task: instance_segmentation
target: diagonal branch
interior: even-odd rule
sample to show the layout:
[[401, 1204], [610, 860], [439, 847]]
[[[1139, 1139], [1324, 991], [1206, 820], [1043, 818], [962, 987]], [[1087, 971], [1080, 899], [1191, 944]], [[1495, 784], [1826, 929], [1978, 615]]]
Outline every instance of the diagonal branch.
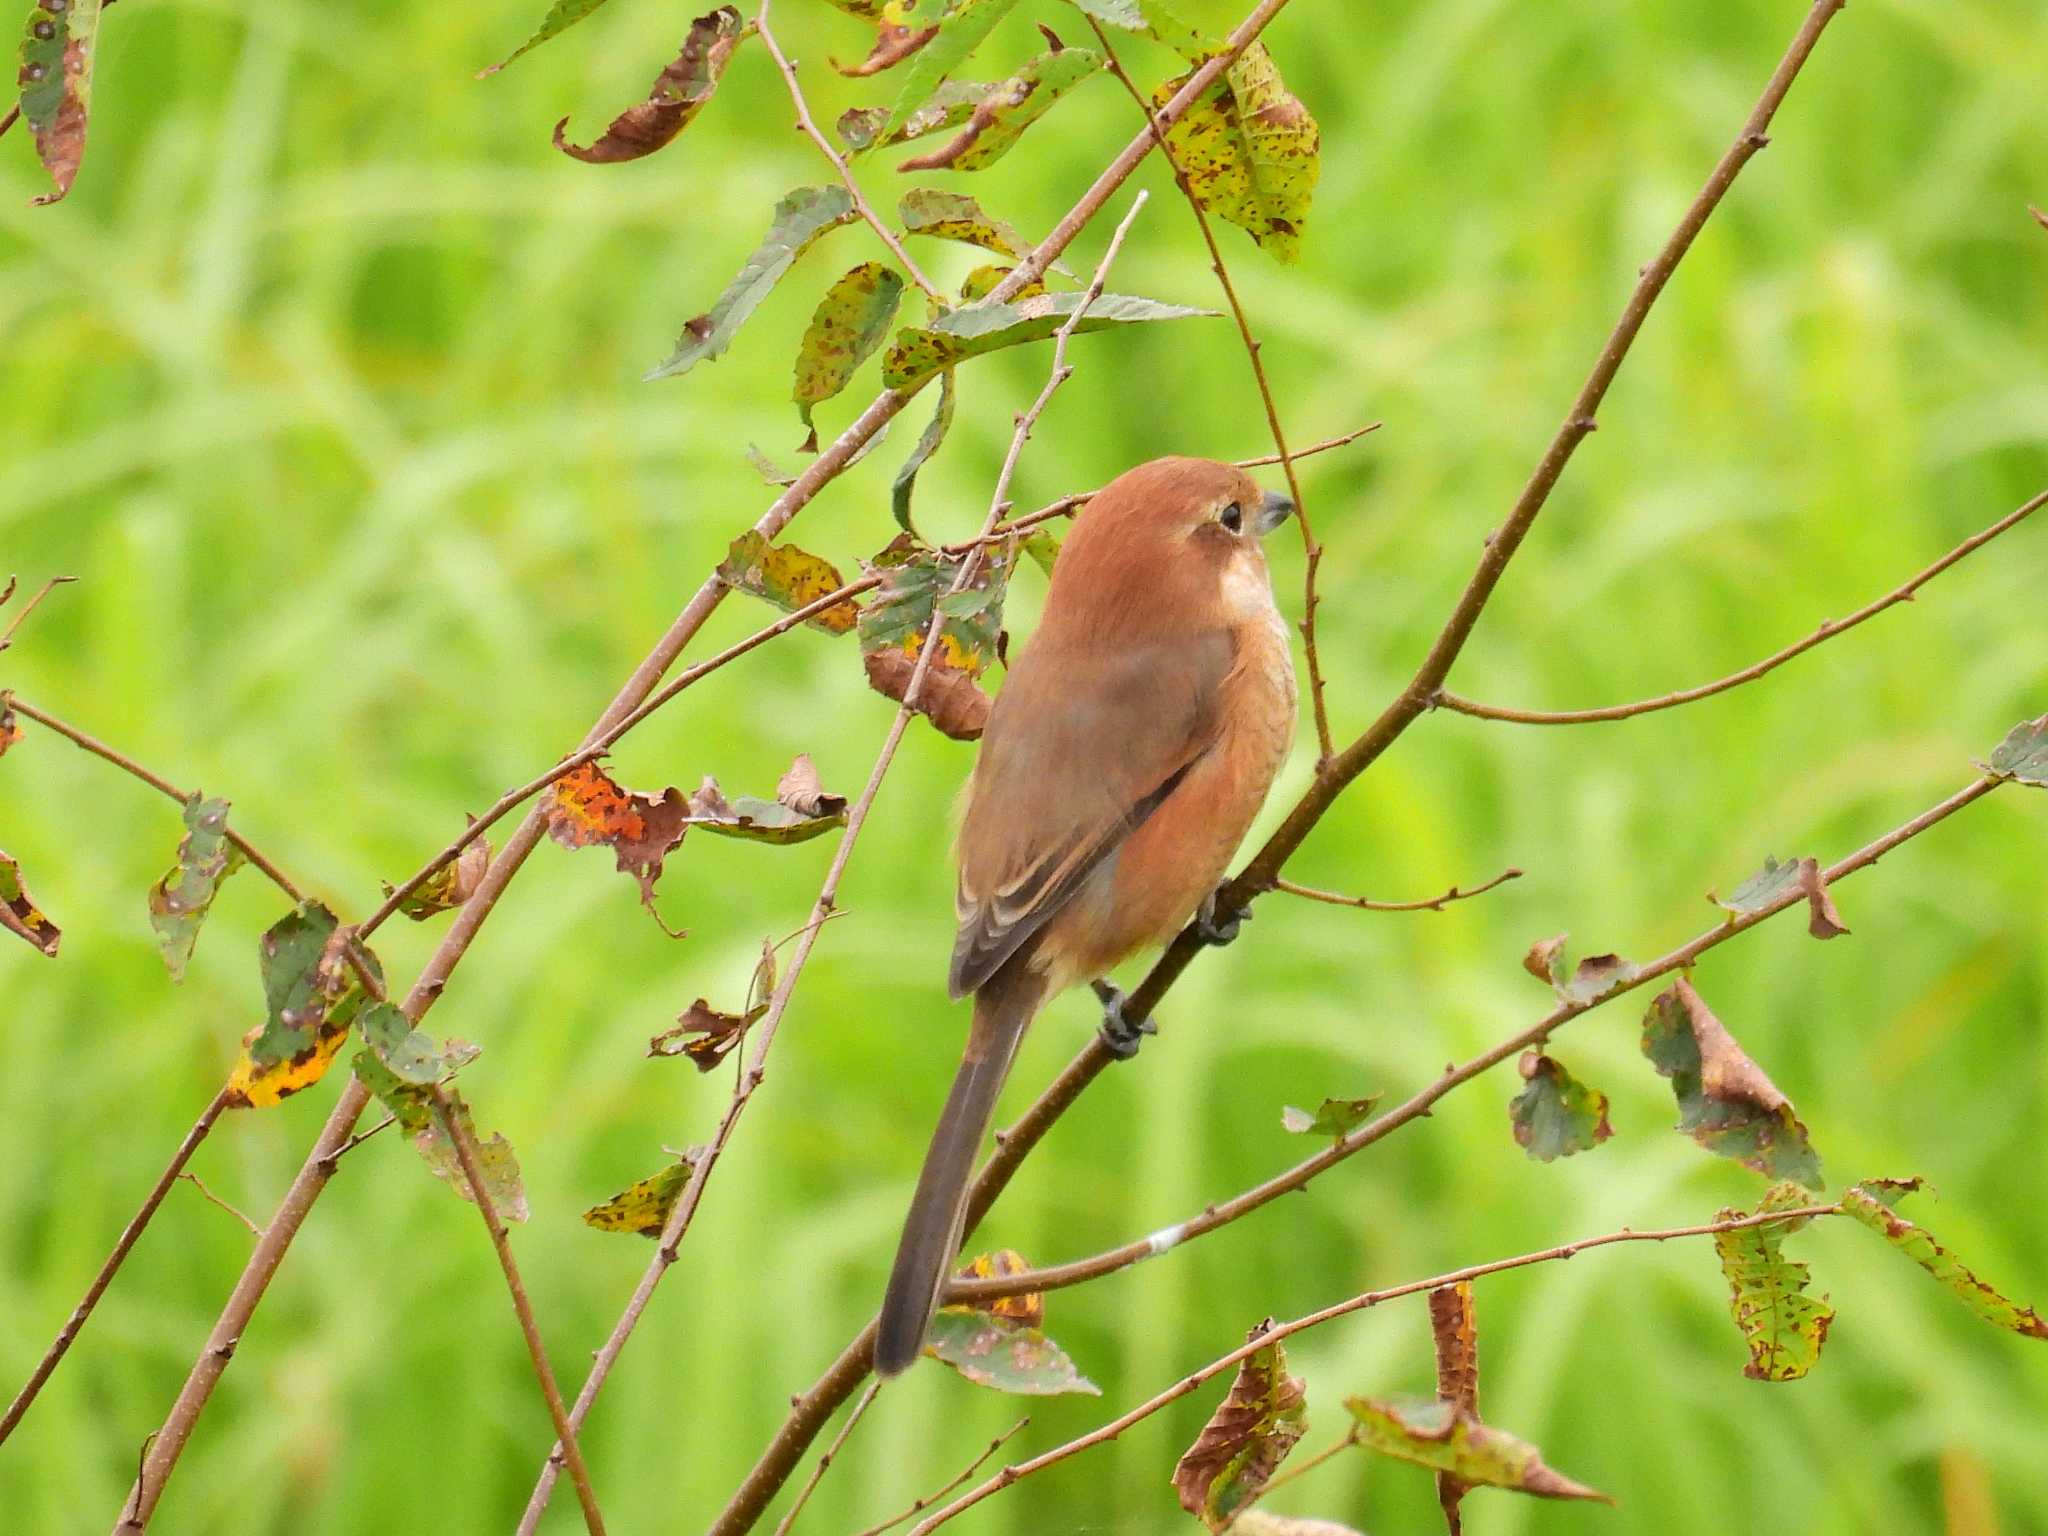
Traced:
[[1535, 711], [1485, 704], [1440, 689], [1431, 704], [1474, 717], [1534, 725], [1560, 725], [1624, 719], [1668, 709], [1728, 691], [1765, 675], [1798, 656], [1898, 604], [1912, 600], [1919, 589], [1970, 554], [2048, 504], [2048, 490], [2043, 490], [2024, 504], [1966, 540], [1899, 587], [1841, 619], [1824, 622], [1811, 634], [1743, 669], [1715, 681], [1654, 698], [1626, 704], [1571, 711]]

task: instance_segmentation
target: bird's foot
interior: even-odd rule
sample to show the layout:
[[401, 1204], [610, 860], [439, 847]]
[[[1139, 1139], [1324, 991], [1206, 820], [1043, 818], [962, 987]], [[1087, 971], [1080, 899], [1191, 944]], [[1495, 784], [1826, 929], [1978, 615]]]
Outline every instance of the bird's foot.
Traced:
[[1102, 1005], [1102, 1021], [1098, 1029], [1103, 1043], [1119, 1060], [1129, 1060], [1137, 1054], [1143, 1038], [1157, 1033], [1157, 1026], [1149, 1016], [1132, 1021], [1124, 1014], [1125, 994], [1113, 984], [1104, 979], [1098, 979], [1091, 985]]
[[1197, 936], [1204, 943], [1220, 947], [1233, 942], [1239, 935], [1242, 923], [1251, 920], [1254, 914], [1248, 904], [1225, 913], [1219, 911], [1220, 887], [1204, 899], [1196, 914], [1194, 925]]

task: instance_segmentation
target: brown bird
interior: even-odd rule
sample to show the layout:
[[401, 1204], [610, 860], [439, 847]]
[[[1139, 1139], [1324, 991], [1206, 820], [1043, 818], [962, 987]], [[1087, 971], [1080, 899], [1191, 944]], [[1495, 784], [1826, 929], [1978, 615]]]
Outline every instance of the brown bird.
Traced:
[[[975, 993], [970, 1038], [914, 1193], [878, 1323], [874, 1366], [889, 1377], [915, 1361], [960, 1244], [970, 1174], [1024, 1030], [1044, 1003], [1074, 982], [1095, 978], [1143, 947], [1168, 941], [1200, 908], [1203, 937], [1221, 943], [1235, 935], [1237, 913], [1218, 921], [1208, 901], [1271, 785], [1291, 742], [1297, 692], [1286, 627], [1277, 611], [1259, 538], [1287, 519], [1294, 505], [1226, 463], [1169, 457], [1131, 469], [1092, 498], [1059, 553], [1040, 626], [1013, 662], [986, 724], [958, 838], [957, 934], [948, 982], [952, 997]], [[1122, 1018], [1119, 994], [1105, 987], [1104, 1039], [1122, 1055], [1132, 1054], [1147, 1023]]]

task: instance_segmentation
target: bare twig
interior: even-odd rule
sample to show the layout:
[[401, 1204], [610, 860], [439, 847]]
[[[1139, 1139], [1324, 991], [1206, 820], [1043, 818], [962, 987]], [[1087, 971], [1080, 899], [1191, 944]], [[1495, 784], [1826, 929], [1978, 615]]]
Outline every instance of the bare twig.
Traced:
[[1106, 57], [1108, 71], [1122, 84], [1155, 136], [1155, 141], [1192, 213], [1210, 257], [1210, 263], [1237, 328], [1266, 417], [1271, 436], [1294, 504], [1305, 552], [1304, 607], [1301, 628], [1308, 671], [1312, 715], [1318, 742], [1318, 766], [1335, 754], [1315, 628], [1319, 598], [1315, 581], [1323, 551], [1309, 520], [1293, 458], [1288, 449], [1273, 392], [1262, 360], [1262, 344], [1256, 339], [1214, 233], [1208, 213], [1163, 132], [1153, 121], [1150, 107], [1122, 65], [1102, 24], [1091, 14], [1086, 18]]
[[797, 113], [797, 129], [808, 136], [833, 167], [864, 220], [922, 291], [933, 299], [944, 302], [939, 290], [912, 258], [900, 240], [869, 203], [844, 157], [837, 151], [815, 122], [791, 61], [784, 55], [769, 26], [770, 0], [759, 0], [755, 21], [756, 30], [784, 80]]
[[147, 1225], [226, 1105], [225, 1093], [217, 1094], [187, 1132], [138, 1210], [121, 1232], [111, 1252], [56, 1337], [0, 1419], [0, 1444], [9, 1437], [71, 1346]]
[[[916, 702], [938, 649], [936, 639], [946, 616], [937, 604], [897, 713], [864, 788], [849, 811], [847, 824], [806, 928], [760, 1024], [748, 1067], [739, 1077], [727, 1111], [666, 1222], [655, 1255], [603, 1347], [598, 1352], [571, 1412], [571, 1422], [579, 1427], [668, 1267], [672, 1264], [710, 1176], [746, 1104], [765, 1076], [765, 1061], [824, 918], [833, 910], [841, 877], [899, 745], [915, 712]], [[1000, 522], [1017, 460], [1036, 420], [1072, 370], [1066, 363], [1066, 344], [1101, 289], [1125, 235], [1146, 198], [1142, 191], [1111, 239], [1090, 286], [1054, 338], [1053, 357], [1047, 382], [1031, 406], [1019, 415], [983, 527], [984, 536]], [[530, 1536], [547, 1504], [557, 1473], [553, 1454], [545, 1461], [519, 1528], [520, 1536]], [[984, 545], [978, 544], [964, 559], [950, 589], [957, 592], [972, 582]]]
[[1408, 901], [1384, 901], [1329, 892], [1306, 886], [1281, 878], [1274, 882], [1272, 889], [1323, 903], [1380, 912], [1442, 911], [1447, 904], [1481, 895], [1523, 875], [1522, 869], [1510, 867], [1489, 881], [1470, 889], [1462, 889], [1455, 884], [1438, 897]]
[[1668, 1241], [1843, 1214], [1841, 1205], [1819, 1204], [1780, 1212], [1758, 1213], [1711, 1223], [1651, 1230], [1625, 1229], [1537, 1251], [1468, 1266], [1444, 1274], [1361, 1294], [1266, 1330], [1234, 1350], [1176, 1381], [1173, 1385], [1110, 1423], [1021, 1463], [1012, 1464], [915, 1526], [908, 1536], [924, 1536], [987, 1497], [1035, 1473], [1111, 1439], [1270, 1345], [1328, 1321], [1396, 1299], [1518, 1268], [1569, 1259], [1582, 1252], [1623, 1243]]
[[242, 1211], [212, 1191], [197, 1174], [187, 1170], [179, 1173], [176, 1177], [190, 1182], [205, 1199], [232, 1216], [249, 1230], [252, 1235], [260, 1240], [262, 1236], [262, 1229]]
[[388, 1114], [368, 1130], [353, 1134], [347, 1141], [328, 1156], [324, 1170], [326, 1176], [331, 1177], [340, 1158], [353, 1150], [358, 1146], [387, 1129], [396, 1123], [396, 1116]]
[[774, 1536], [787, 1536], [803, 1508], [857, 1425], [878, 1394], [881, 1382], [871, 1383], [828, 1448], [818, 1459], [810, 1476], [787, 1512], [776, 1526]]
[[879, 1536], [921, 1513], [970, 1479], [976, 1471], [1005, 1444], [1030, 1423], [1029, 1416], [1022, 1418], [996, 1438], [963, 1470], [939, 1489], [914, 1501], [907, 1509], [888, 1519], [858, 1532], [855, 1536]]
[[5, 114], [0, 116], [0, 137], [2, 137], [12, 128], [19, 117], [19, 108], [18, 104], [9, 108]]
[[1952, 566], [2048, 504], [2048, 490], [2043, 490], [2025, 503], [1966, 540], [1899, 587], [1841, 619], [1824, 622], [1813, 633], [1739, 671], [1709, 683], [1633, 703], [1572, 711], [1533, 711], [1482, 703], [1440, 690], [1432, 704], [1474, 717], [1526, 724], [1555, 725], [1620, 720], [1672, 708], [1730, 690], [1761, 677], [1803, 653], [1898, 604], [1912, 600], [1919, 589]]
[[510, 1245], [506, 1225], [496, 1208], [483, 1173], [472, 1129], [462, 1114], [458, 1114], [446, 1090], [436, 1084], [432, 1091], [436, 1120], [449, 1139], [494, 1248], [510, 1294], [514, 1310], [576, 1491], [589, 1536], [604, 1536], [605, 1528], [586, 1464], [574, 1434]]
[[[56, 586], [77, 581], [75, 576], [57, 576], [47, 579], [43, 585], [13, 617], [4, 630], [0, 632], [0, 652], [4, 652], [12, 643], [15, 635], [27, 618]], [[10, 576], [5, 593], [0, 593], [0, 603], [4, 603], [11, 595], [16, 583]]]

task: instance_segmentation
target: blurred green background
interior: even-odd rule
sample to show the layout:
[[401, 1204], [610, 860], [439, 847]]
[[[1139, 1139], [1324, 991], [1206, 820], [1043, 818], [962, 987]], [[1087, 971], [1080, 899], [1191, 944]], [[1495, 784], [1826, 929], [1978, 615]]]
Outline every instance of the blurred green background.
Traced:
[[[624, 0], [489, 82], [470, 77], [525, 36], [541, 5], [126, 3], [106, 19], [89, 153], [71, 199], [48, 209], [24, 132], [0, 148], [0, 571], [74, 574], [0, 663], [0, 682], [234, 805], [235, 822], [344, 914], [360, 914], [475, 810], [568, 748], [765, 497], [742, 445], [793, 457], [788, 360], [817, 292], [874, 243], [849, 229], [809, 256], [722, 361], [660, 386], [637, 381], [750, 252], [779, 193], [825, 178], [757, 44], [678, 144], [639, 165], [585, 167], [547, 145], [557, 116], [586, 141], [671, 58], [688, 10]], [[1540, 707], [1616, 702], [1719, 676], [1887, 589], [2048, 482], [2048, 240], [2024, 205], [2048, 202], [2048, 31], [2033, 0], [1869, 0], [1837, 20], [1756, 160], [1681, 272], [1452, 680], [1463, 692]], [[1027, 1168], [985, 1236], [1052, 1262], [1175, 1222], [1303, 1155], [1280, 1106], [1417, 1085], [1538, 1016], [1547, 1000], [1516, 962], [1544, 934], [1646, 958], [1693, 934], [1765, 852], [1839, 855], [1951, 792], [2016, 719], [2048, 708], [2042, 526], [2026, 525], [1896, 611], [1754, 686], [1679, 712], [1563, 732], [1427, 717], [1326, 818], [1290, 873], [1375, 897], [1418, 897], [1519, 864], [1523, 880], [1444, 914], [1371, 915], [1270, 898], [1243, 943], [1192, 968], [1137, 1065], [1109, 1073]], [[1327, 552], [1323, 628], [1339, 732], [1355, 732], [1406, 678], [1577, 386], [1632, 282], [1742, 118], [1805, 9], [1795, 0], [1670, 4], [1301, 0], [1269, 34], [1280, 67], [1323, 124], [1325, 165], [1303, 266], [1283, 270], [1223, 230], [1298, 443], [1378, 419], [1384, 431], [1303, 469]], [[2048, 1349], [1988, 1330], [1860, 1230], [1823, 1227], [1799, 1242], [1842, 1314], [1817, 1372], [1784, 1388], [1748, 1382], [1709, 1247], [1626, 1247], [1481, 1283], [1484, 1408], [1621, 1511], [1475, 1495], [1470, 1531], [2048, 1532]], [[951, 926], [945, 807], [972, 753], [921, 728], [906, 741], [733, 1152], [585, 1437], [615, 1532], [698, 1532], [876, 1295], [965, 1018], [941, 991]], [[1051, 1301], [1049, 1327], [1104, 1393], [1019, 1404], [924, 1367], [882, 1397], [800, 1528], [848, 1533], [942, 1482], [1028, 1406], [1027, 1452], [1081, 1432], [1234, 1344], [1257, 1318], [1617, 1226], [1696, 1222], [1760, 1184], [1671, 1133], [1671, 1099], [1637, 1052], [1638, 998], [1589, 1016], [1557, 1041], [1565, 1060], [1613, 1094], [1616, 1137], [1594, 1155], [1540, 1167], [1509, 1140], [1502, 1071], [1294, 1198], [1163, 1260]], [[1928, 1223], [2022, 1300], [2048, 1299], [2048, 796], [2005, 789], [1841, 889], [1854, 938], [1821, 947], [1784, 920], [1707, 956], [1697, 985], [1799, 1106], [1834, 1179], [1921, 1172], [1942, 1190]], [[385, 1137], [352, 1156], [289, 1256], [162, 1505], [163, 1532], [509, 1531], [550, 1435], [477, 1218]], [[35, 727], [0, 770], [0, 838], [67, 933], [60, 961], [0, 945], [0, 1390], [22, 1380], [258, 1014], [254, 942], [281, 902], [252, 872], [228, 883], [181, 988], [165, 979], [143, 908], [178, 839], [176, 808]], [[535, 1213], [516, 1241], [555, 1360], [573, 1385], [650, 1253], [577, 1214], [711, 1131], [729, 1086], [643, 1048], [697, 994], [736, 1002], [761, 938], [799, 925], [832, 851], [694, 839], [670, 859], [660, 906], [689, 939], [664, 940], [603, 854], [542, 848], [491, 920], [432, 1021], [486, 1046], [464, 1090], [521, 1152]], [[12, 1536], [103, 1528], [249, 1249], [247, 1232], [181, 1185], [0, 1464], [0, 1522]], [[715, 676], [622, 745], [623, 781], [764, 792], [799, 749], [844, 793], [859, 787], [889, 718], [847, 643], [804, 631]], [[1029, 507], [1160, 453], [1257, 454], [1266, 434], [1228, 324], [1084, 338], [1014, 487]], [[972, 1513], [961, 1532], [1176, 1532], [1169, 1469], [1215, 1400], [1213, 1389]], [[1028, 232], [1044, 231], [1134, 128], [1130, 102], [1091, 81], [971, 188]], [[980, 520], [1013, 414], [1043, 379], [1043, 347], [972, 364], [953, 435], [919, 488], [929, 531], [958, 536]], [[1428, 1325], [1417, 1299], [1303, 1337], [1314, 1447], [1341, 1433], [1343, 1394], [1428, 1389]], [[193, 1164], [217, 1194], [264, 1220], [340, 1087], [338, 1076], [279, 1109], [229, 1116]], [[1273, 1499], [1377, 1534], [1437, 1528], [1428, 1476], [1358, 1455]], [[929, 407], [919, 402], [891, 440], [801, 517], [793, 537], [848, 568], [890, 536], [886, 486]], [[1192, 223], [1157, 167], [1113, 286], [1168, 301], [1214, 302]], [[811, 0], [783, 0], [777, 24], [825, 118], [893, 91], [824, 68], [864, 51], [861, 26]], [[1012, 1084], [1021, 1104], [1093, 1027], [1079, 996], [1042, 1020]], [[985, 59], [1021, 59], [1041, 18], [1078, 39], [1073, 11], [1037, 3], [1007, 22]], [[381, 937], [392, 973], [413, 975], [445, 920]], [[695, 646], [706, 655], [765, 618], [736, 598]], [[1299, 616], [1299, 543], [1273, 541], [1282, 607]], [[1314, 747], [1306, 728], [1264, 824], [1305, 784]], [[873, 369], [820, 419], [833, 432], [873, 393]], [[933, 246], [917, 256], [956, 283], [976, 254]], [[1125, 56], [1148, 83], [1173, 60], [1134, 40]], [[907, 182], [879, 163], [863, 173], [885, 207]], [[1027, 571], [1012, 610], [1022, 632], [1043, 588]], [[546, 1529], [581, 1529], [565, 1491]]]

